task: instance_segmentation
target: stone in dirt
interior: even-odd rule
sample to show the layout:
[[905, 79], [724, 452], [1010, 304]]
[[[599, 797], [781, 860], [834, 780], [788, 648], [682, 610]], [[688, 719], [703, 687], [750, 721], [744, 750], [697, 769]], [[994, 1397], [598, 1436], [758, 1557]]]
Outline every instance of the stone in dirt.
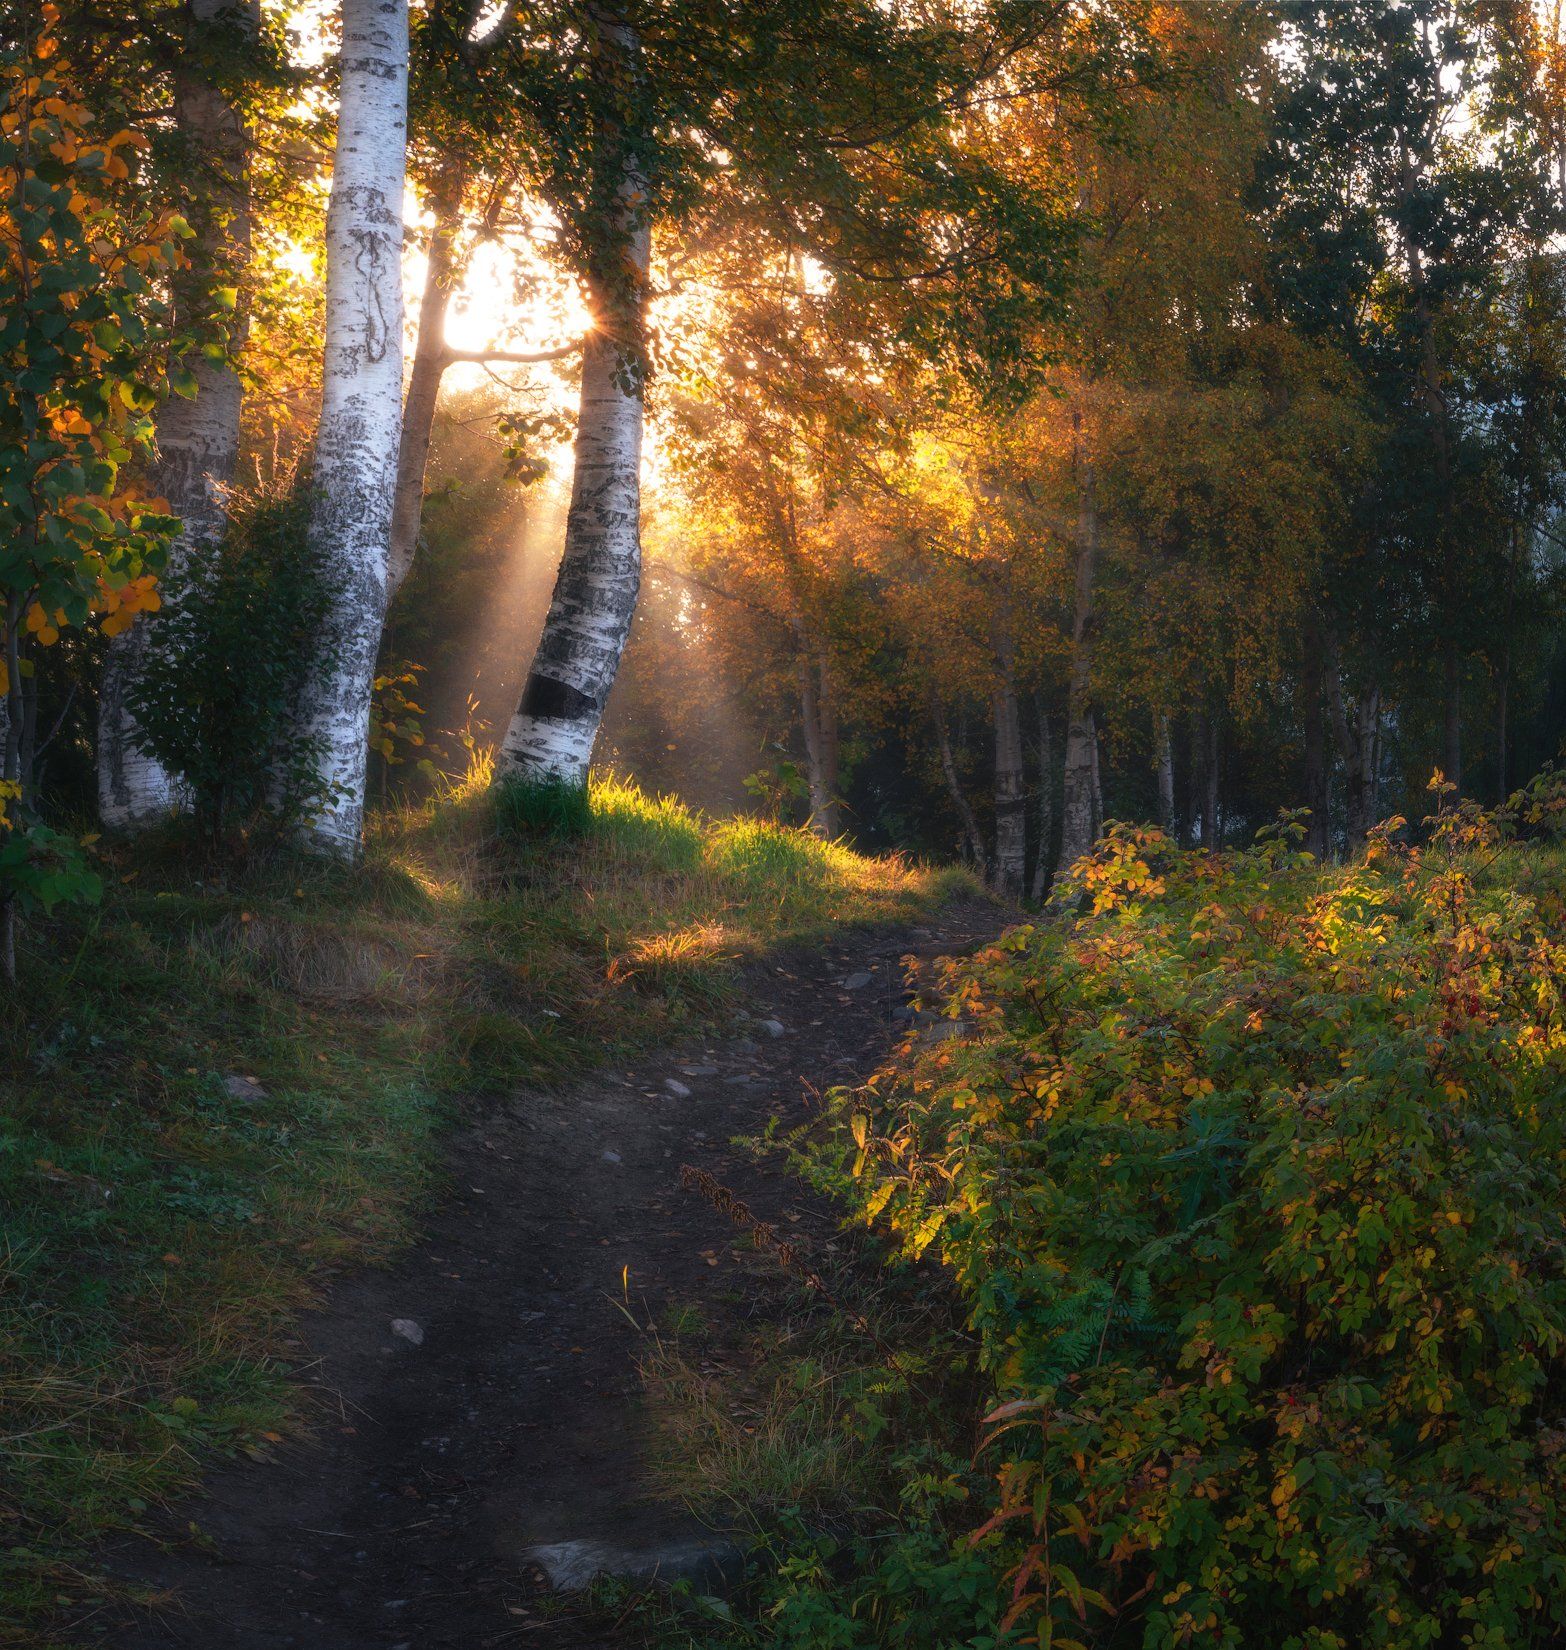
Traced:
[[230, 1074], [223, 1079], [223, 1088], [227, 1097], [240, 1103], [254, 1103], [265, 1098], [267, 1094], [265, 1087], [252, 1075]]
[[850, 991], [858, 990], [871, 983], [873, 976], [869, 971], [859, 970], [847, 975], [842, 982], [843, 988]]
[[422, 1345], [424, 1340], [424, 1332], [420, 1325], [412, 1319], [398, 1318], [391, 1321], [391, 1330], [394, 1335], [416, 1346]]
[[685, 1084], [674, 1078], [665, 1078], [664, 1088], [676, 1098], [689, 1098], [693, 1091]]
[[782, 1022], [773, 1018], [767, 1018], [757, 1022], [762, 1030], [766, 1031], [769, 1036], [775, 1038], [782, 1037], [785, 1033], [786, 1029]]
[[653, 1545], [624, 1546], [612, 1541], [581, 1539], [535, 1546], [521, 1555], [541, 1570], [556, 1592], [580, 1592], [601, 1576], [641, 1582], [656, 1581], [667, 1583], [683, 1580], [711, 1586], [733, 1578], [742, 1567], [742, 1553], [731, 1541], [712, 1537], [670, 1541]]

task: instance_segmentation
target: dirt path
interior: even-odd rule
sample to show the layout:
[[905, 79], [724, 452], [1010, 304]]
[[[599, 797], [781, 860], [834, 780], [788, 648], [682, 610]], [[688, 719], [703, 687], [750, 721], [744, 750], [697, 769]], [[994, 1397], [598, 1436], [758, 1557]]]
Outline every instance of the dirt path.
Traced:
[[121, 1650], [418, 1650], [555, 1647], [581, 1642], [569, 1620], [538, 1608], [541, 1570], [563, 1585], [593, 1569], [699, 1571], [722, 1563], [722, 1541], [642, 1490], [638, 1334], [618, 1304], [627, 1290], [639, 1322], [656, 1321], [664, 1304], [697, 1301], [715, 1318], [744, 1310], [746, 1281], [727, 1222], [679, 1186], [680, 1164], [695, 1162], [735, 1188], [763, 1217], [823, 1222], [774, 1164], [756, 1164], [728, 1144], [775, 1116], [798, 1118], [804, 1094], [867, 1074], [891, 1042], [902, 992], [901, 954], [966, 950], [1001, 926], [994, 907], [953, 906], [922, 928], [838, 935], [828, 949], [757, 967], [748, 1019], [727, 1039], [653, 1056], [633, 1069], [605, 1073], [562, 1096], [521, 1095], [454, 1140], [450, 1197], [431, 1217], [427, 1239], [394, 1268], [346, 1279], [301, 1330], [300, 1379], [314, 1389], [320, 1419], [310, 1440], [214, 1476], [205, 1495], [171, 1514], [167, 1546], [142, 1543], [111, 1555], [114, 1573], [167, 1593], [165, 1607], [119, 1624], [95, 1623], [94, 1642]]

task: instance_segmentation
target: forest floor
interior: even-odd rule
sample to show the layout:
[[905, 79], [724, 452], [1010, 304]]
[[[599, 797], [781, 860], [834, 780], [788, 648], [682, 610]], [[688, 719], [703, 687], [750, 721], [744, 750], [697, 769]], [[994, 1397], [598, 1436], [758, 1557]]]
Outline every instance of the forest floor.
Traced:
[[838, 931], [829, 942], [750, 964], [730, 1031], [600, 1072], [565, 1090], [524, 1089], [505, 1102], [476, 1102], [449, 1144], [449, 1192], [425, 1222], [425, 1237], [390, 1268], [346, 1275], [300, 1327], [292, 1355], [308, 1428], [263, 1459], [227, 1466], [155, 1524], [153, 1536], [119, 1543], [104, 1567], [146, 1606], [128, 1615], [102, 1608], [74, 1624], [76, 1638], [125, 1650], [221, 1645], [238, 1650], [437, 1650], [437, 1646], [556, 1646], [639, 1642], [638, 1629], [606, 1618], [598, 1604], [560, 1602], [596, 1570], [710, 1583], [737, 1555], [726, 1539], [659, 1494], [639, 1366], [665, 1327], [692, 1313], [721, 1324], [762, 1309], [772, 1262], [741, 1242], [729, 1221], [680, 1183], [686, 1163], [705, 1170], [827, 1265], [838, 1244], [838, 1214], [790, 1178], [775, 1154], [757, 1157], [735, 1139], [802, 1120], [819, 1091], [869, 1075], [901, 1028], [905, 953], [929, 956], [968, 948], [997, 932], [1005, 913], [971, 897], [947, 904], [922, 924]]

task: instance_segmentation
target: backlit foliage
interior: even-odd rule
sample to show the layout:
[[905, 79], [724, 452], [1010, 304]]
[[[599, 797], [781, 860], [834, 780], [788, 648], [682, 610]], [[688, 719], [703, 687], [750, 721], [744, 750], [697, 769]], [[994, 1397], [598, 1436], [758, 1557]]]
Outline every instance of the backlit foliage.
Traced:
[[[58, 8], [44, 6], [42, 31], [0, 60], [0, 321], [0, 588], [7, 600], [8, 640], [48, 647], [66, 624], [82, 624], [96, 611], [111, 635], [158, 601], [150, 576], [173, 524], [159, 505], [120, 485], [120, 466], [151, 446], [151, 413], [166, 386], [154, 351], [168, 317], [157, 279], [179, 263], [183, 224], [170, 214], [147, 214], [134, 206], [132, 161], [146, 140], [135, 131], [98, 132], [50, 33]], [[0, 665], [0, 685], [8, 680], [10, 657]]]

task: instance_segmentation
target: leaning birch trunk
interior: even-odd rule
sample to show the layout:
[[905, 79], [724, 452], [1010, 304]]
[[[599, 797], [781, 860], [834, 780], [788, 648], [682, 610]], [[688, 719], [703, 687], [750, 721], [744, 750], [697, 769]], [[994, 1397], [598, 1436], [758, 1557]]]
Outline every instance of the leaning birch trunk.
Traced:
[[994, 867], [994, 885], [1001, 893], [1016, 899], [1024, 893], [1026, 873], [1026, 812], [1025, 779], [1019, 711], [1010, 646], [1004, 644], [1000, 651], [1000, 681], [994, 696], [995, 752], [994, 792], [996, 817]]
[[1081, 411], [1072, 414], [1077, 459], [1078, 511], [1071, 662], [1064, 761], [1061, 849], [1058, 863], [1063, 874], [1090, 850], [1094, 836], [1094, 774], [1096, 754], [1096, 730], [1091, 698], [1091, 670], [1092, 622], [1098, 531], [1095, 472], [1083, 439]]
[[313, 743], [317, 790], [304, 836], [311, 845], [343, 859], [357, 855], [363, 819], [369, 714], [386, 596], [387, 565], [401, 427], [403, 359], [402, 255], [408, 52], [408, 0], [342, 0], [342, 70], [337, 142], [326, 228], [327, 261], [322, 409], [315, 444], [310, 545], [329, 592], [330, 610], [318, 652], [307, 675], [300, 722], [302, 734]]
[[[595, 323], [584, 348], [574, 471], [562, 559], [546, 621], [521, 698], [498, 753], [495, 779], [542, 779], [586, 786], [593, 747], [630, 631], [640, 585], [640, 465], [644, 418], [646, 304], [650, 255], [650, 229], [641, 169], [633, 153], [622, 156], [612, 241], [620, 261], [589, 284]], [[604, 23], [601, 50], [625, 63], [636, 59], [635, 34], [621, 23]]]
[[[196, 381], [192, 397], [170, 396], [157, 419], [157, 461], [150, 479], [152, 492], [165, 498], [182, 525], [179, 537], [171, 547], [163, 578], [174, 587], [185, 564], [209, 550], [226, 529], [228, 496], [238, 459], [242, 391], [238, 373], [229, 362], [215, 362], [196, 352], [182, 363]], [[174, 94], [175, 124], [192, 160], [189, 217], [197, 230], [194, 255], [240, 277], [250, 260], [248, 137], [239, 113], [200, 73], [201, 53], [186, 51], [176, 64]], [[110, 642], [100, 694], [97, 745], [97, 777], [100, 818], [111, 829], [136, 830], [165, 817], [179, 805], [179, 784], [153, 755], [143, 750], [125, 700], [157, 638], [157, 619], [144, 615]], [[230, 16], [250, 34], [259, 29], [259, 8], [253, 1], [236, 12], [232, 0], [191, 0], [191, 17], [198, 31]], [[244, 342], [242, 320], [229, 341], [234, 351]]]

